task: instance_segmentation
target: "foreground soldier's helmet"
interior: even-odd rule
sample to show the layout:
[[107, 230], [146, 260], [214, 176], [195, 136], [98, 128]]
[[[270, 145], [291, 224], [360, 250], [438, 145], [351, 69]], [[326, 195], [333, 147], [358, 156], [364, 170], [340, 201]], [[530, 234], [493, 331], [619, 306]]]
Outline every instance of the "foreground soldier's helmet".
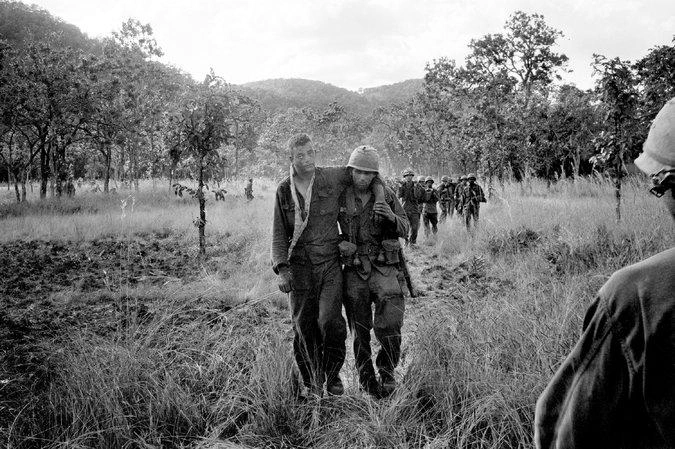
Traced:
[[665, 170], [675, 169], [675, 97], [664, 105], [655, 118], [652, 123], [647, 137], [643, 146], [643, 151], [635, 161], [636, 166], [641, 170], [648, 175], [653, 175]]
[[421, 183], [425, 182], [426, 178], [423, 176], [419, 176], [417, 180], [417, 181]]
[[356, 169], [369, 172], [379, 172], [379, 156], [377, 150], [371, 146], [363, 145], [353, 150], [350, 156], [347, 166]]
[[441, 182], [449, 182], [449, 178], [448, 176], [444, 176], [441, 178]]
[[412, 169], [408, 168], [403, 171], [403, 177], [408, 176], [414, 176], [414, 173]]
[[425, 183], [430, 183], [428, 182], [434, 183], [434, 181], [432, 177], [431, 176], [427, 176], [425, 180]]
[[474, 180], [475, 182], [476, 178], [476, 175], [474, 174], [470, 174], [465, 178], [468, 180]]

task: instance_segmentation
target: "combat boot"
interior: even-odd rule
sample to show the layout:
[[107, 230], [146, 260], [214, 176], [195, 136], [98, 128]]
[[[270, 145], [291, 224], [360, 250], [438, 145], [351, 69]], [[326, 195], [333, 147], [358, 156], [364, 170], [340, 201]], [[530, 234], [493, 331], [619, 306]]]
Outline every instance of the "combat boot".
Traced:
[[385, 372], [381, 372], [381, 377], [380, 392], [383, 398], [390, 396], [394, 392], [396, 388], [396, 382], [394, 378], [391, 374]]
[[329, 379], [326, 384], [326, 390], [329, 395], [335, 396], [339, 396], [343, 395], [344, 391], [344, 387], [342, 382], [339, 376], [335, 376], [331, 378], [333, 379]]

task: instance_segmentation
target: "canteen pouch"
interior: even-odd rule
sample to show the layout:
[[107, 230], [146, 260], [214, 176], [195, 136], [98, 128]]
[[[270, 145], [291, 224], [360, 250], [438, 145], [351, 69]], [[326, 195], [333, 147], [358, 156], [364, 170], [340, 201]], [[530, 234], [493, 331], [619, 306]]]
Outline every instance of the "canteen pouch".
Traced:
[[400, 244], [398, 239], [388, 239], [382, 241], [382, 248], [384, 253], [386, 265], [397, 265], [400, 261], [399, 256], [399, 252], [401, 248]]
[[339, 250], [342, 263], [347, 266], [352, 266], [354, 261], [354, 257], [356, 253], [357, 249], [357, 245], [348, 241], [341, 241], [338, 245]]

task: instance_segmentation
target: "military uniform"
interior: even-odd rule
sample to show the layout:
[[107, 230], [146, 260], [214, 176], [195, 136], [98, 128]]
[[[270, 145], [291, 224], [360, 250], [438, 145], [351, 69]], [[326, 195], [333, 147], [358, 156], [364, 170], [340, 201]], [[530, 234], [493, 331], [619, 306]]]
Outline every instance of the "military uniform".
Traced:
[[571, 353], [559, 368], [537, 403], [535, 422], [535, 441], [537, 449], [608, 448], [619, 449], [642, 448], [675, 448], [675, 323], [675, 248], [671, 248], [639, 263], [616, 272], [601, 289], [596, 300], [586, 313], [581, 337]]
[[253, 180], [249, 179], [244, 189], [245, 196], [248, 201], [250, 201], [254, 199], [253, 192]]
[[464, 179], [460, 178], [455, 188], [454, 193], [454, 197], [455, 209], [459, 217], [463, 217], [463, 192], [466, 182]]
[[463, 215], [467, 229], [470, 228], [472, 218], [474, 222], [474, 226], [477, 225], [479, 218], [480, 203], [486, 201], [482, 188], [478, 184], [469, 182], [467, 181], [462, 189], [461, 198], [463, 213]]
[[425, 189], [423, 204], [423, 221], [425, 232], [425, 237], [429, 238], [430, 233], [437, 234], [438, 230], [437, 226], [438, 222], [438, 211], [436, 205], [439, 199], [437, 191], [430, 186]]
[[407, 243], [415, 244], [416, 242], [419, 229], [420, 219], [420, 212], [422, 193], [416, 182], [410, 181], [405, 181], [400, 184], [397, 195], [400, 199], [410, 225], [410, 230], [409, 235], [404, 236]]
[[340, 238], [337, 226], [338, 199], [344, 188], [352, 183], [349, 169], [345, 167], [316, 167], [309, 205], [301, 195], [297, 195], [300, 208], [299, 215], [306, 225], [294, 246], [290, 248], [293, 239], [296, 223], [296, 209], [291, 188], [290, 176], [283, 180], [277, 188], [272, 233], [272, 264], [276, 274], [282, 266], [289, 266], [294, 287], [290, 294], [290, 301], [294, 333], [293, 347], [296, 361], [304, 383], [309, 387], [323, 385], [324, 375], [337, 376], [344, 362], [345, 354], [346, 324], [342, 315], [342, 275], [338, 246]]
[[437, 190], [439, 199], [439, 205], [441, 212], [439, 219], [440, 224], [444, 222], [449, 214], [451, 218], [454, 214], [455, 208], [455, 201], [454, 197], [455, 193], [455, 188], [456, 184], [449, 181], [443, 183], [439, 186]]
[[[375, 221], [373, 211], [374, 199], [373, 195], [364, 205], [350, 186], [341, 197], [339, 220], [340, 226], [344, 233], [344, 239], [356, 245], [356, 255], [345, 258], [344, 278], [346, 307], [349, 312], [349, 319], [354, 331], [354, 352], [361, 385], [372, 394], [375, 374], [371, 358], [370, 333], [372, 328], [381, 347], [376, 359], [376, 364], [383, 383], [393, 382], [393, 374], [400, 357], [401, 333], [404, 311], [404, 300], [400, 281], [399, 256], [400, 247], [398, 238], [408, 236], [409, 225], [406, 212], [390, 189], [385, 190], [385, 200], [396, 216], [395, 223], [380, 217]], [[372, 308], [375, 304], [374, 315]]]

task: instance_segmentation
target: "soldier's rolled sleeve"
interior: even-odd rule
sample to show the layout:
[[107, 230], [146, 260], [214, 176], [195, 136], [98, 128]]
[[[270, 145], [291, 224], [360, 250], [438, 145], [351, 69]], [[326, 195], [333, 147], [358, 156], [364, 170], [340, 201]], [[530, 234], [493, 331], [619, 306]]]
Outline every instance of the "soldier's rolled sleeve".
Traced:
[[281, 205], [282, 187], [278, 186], [276, 195], [272, 229], [272, 235], [271, 254], [273, 271], [277, 274], [279, 273], [279, 267], [289, 264], [288, 258], [289, 236], [292, 236], [292, 231], [283, 210]]
[[537, 449], [551, 449], [613, 447], [621, 447], [620, 441], [614, 446], [612, 442], [612, 429], [621, 428], [622, 424], [627, 418], [620, 411], [626, 409], [626, 402], [630, 385], [630, 371], [623, 353], [621, 342], [614, 325], [606, 311], [606, 303], [601, 299], [597, 299], [586, 315], [582, 336], [571, 353], [563, 363], [537, 402], [535, 417], [535, 444]]

